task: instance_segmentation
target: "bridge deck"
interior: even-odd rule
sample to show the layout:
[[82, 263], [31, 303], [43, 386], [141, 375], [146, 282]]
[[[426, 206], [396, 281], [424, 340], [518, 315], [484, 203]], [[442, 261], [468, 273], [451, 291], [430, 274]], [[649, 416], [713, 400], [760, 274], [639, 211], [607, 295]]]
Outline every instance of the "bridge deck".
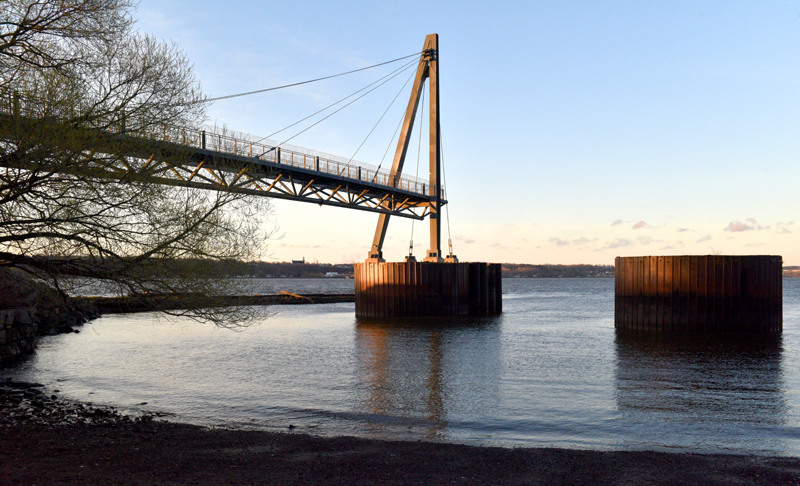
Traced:
[[[65, 167], [45, 167], [37, 163], [35, 168], [128, 181], [137, 181], [242, 193], [361, 210], [422, 220], [429, 212], [435, 189], [423, 180], [402, 175], [392, 176], [388, 170], [293, 146], [279, 147], [253, 140], [252, 136], [230, 132], [226, 130], [174, 128], [165, 127], [160, 133], [135, 134], [71, 127], [52, 119], [41, 119], [11, 114], [0, 108], [0, 138], [10, 142], [27, 130], [47, 125], [49, 130], [38, 129], [38, 133], [52, 133], [51, 138], [41, 141], [54, 145], [82, 141], [89, 144], [91, 154], [82, 165]], [[102, 153], [121, 155], [125, 157], [103, 157]], [[17, 169], [30, 169], [34, 167], [17, 165]], [[4, 166], [11, 167], [12, 163], [5, 161]]]

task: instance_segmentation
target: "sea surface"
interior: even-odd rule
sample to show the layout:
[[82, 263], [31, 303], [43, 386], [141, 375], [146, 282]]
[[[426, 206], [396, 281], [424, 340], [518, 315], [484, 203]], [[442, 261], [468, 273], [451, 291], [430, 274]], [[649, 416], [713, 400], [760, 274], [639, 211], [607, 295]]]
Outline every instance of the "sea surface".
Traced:
[[[504, 312], [501, 316], [485, 318], [399, 320], [392, 322], [360, 321], [354, 317], [354, 304], [276, 306], [274, 316], [238, 332], [158, 314], [109, 315], [86, 324], [78, 334], [43, 337], [34, 355], [15, 367], [0, 370], [0, 376], [40, 383], [62, 397], [118, 407], [133, 412], [156, 411], [170, 420], [213, 426], [289, 431], [329, 436], [344, 435], [386, 439], [424, 440], [511, 447], [560, 447], [605, 450], [651, 450], [799, 456], [800, 452], [800, 279], [784, 279], [784, 333], [772, 339], [703, 337], [663, 340], [632, 339], [616, 335], [613, 322], [614, 279], [504, 279]], [[352, 279], [267, 279], [256, 282], [264, 292], [327, 293], [353, 292]]]

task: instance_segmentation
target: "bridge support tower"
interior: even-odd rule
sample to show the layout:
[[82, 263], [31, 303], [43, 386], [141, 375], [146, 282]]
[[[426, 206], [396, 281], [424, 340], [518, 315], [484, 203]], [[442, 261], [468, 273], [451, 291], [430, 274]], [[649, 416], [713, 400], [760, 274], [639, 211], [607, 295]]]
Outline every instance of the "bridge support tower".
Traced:
[[426, 189], [429, 199], [428, 211], [430, 232], [429, 248], [423, 261], [419, 262], [411, 255], [403, 262], [392, 263], [384, 261], [382, 249], [389, 221], [389, 214], [380, 214], [372, 245], [366, 261], [355, 265], [356, 316], [361, 318], [417, 316], [452, 316], [476, 314], [499, 314], [502, 310], [502, 289], [501, 268], [499, 264], [477, 263], [460, 263], [452, 251], [444, 258], [441, 249], [441, 208], [445, 202], [441, 185], [441, 145], [439, 91], [439, 55], [438, 34], [431, 34], [426, 37], [390, 173], [390, 180], [395, 181], [403, 168], [416, 115], [426, 81], [429, 87], [429, 183]]

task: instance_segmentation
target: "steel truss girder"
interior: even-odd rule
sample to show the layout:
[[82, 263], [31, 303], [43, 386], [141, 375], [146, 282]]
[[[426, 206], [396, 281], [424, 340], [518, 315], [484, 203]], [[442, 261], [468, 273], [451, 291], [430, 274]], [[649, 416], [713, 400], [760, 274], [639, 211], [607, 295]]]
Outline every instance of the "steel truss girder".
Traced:
[[242, 168], [237, 174], [225, 168], [211, 167], [203, 161], [195, 167], [187, 165], [178, 165], [167, 163], [154, 164], [154, 169], [143, 172], [117, 170], [113, 173], [114, 178], [123, 179], [135, 179], [148, 182], [171, 185], [223, 191], [304, 202], [366, 211], [422, 220], [429, 214], [429, 200], [413, 200], [408, 195], [398, 194], [366, 188], [346, 181], [338, 184], [332, 184], [319, 178], [296, 178], [290, 173], [271, 174]]
[[[116, 180], [122, 182], [143, 182], [252, 195], [345, 208], [421, 220], [428, 216], [431, 210], [431, 198], [418, 193], [360, 180], [240, 155], [192, 147], [170, 142], [155, 141], [105, 132], [98, 142], [97, 134], [93, 132], [93, 140], [97, 145], [78, 163], [67, 165], [29, 164], [25, 166], [6, 161], [0, 165], [22, 169], [65, 173], [77, 176]], [[13, 133], [6, 133], [5, 124], [0, 122], [0, 136], [13, 144]]]

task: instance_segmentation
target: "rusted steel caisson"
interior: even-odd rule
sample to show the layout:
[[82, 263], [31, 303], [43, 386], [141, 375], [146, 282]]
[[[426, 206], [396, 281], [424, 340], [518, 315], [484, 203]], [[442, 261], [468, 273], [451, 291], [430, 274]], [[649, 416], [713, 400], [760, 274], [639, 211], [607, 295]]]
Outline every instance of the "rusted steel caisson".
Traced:
[[484, 263], [450, 263], [418, 262], [414, 260], [402, 262], [364, 262], [355, 264], [356, 316], [362, 318], [431, 316], [457, 316], [502, 313], [502, 294], [501, 265]]
[[617, 257], [615, 263], [615, 327], [620, 330], [658, 332], [748, 332], [774, 334], [782, 333], [782, 256], [731, 256], [707, 255], [703, 256], [663, 256]]

